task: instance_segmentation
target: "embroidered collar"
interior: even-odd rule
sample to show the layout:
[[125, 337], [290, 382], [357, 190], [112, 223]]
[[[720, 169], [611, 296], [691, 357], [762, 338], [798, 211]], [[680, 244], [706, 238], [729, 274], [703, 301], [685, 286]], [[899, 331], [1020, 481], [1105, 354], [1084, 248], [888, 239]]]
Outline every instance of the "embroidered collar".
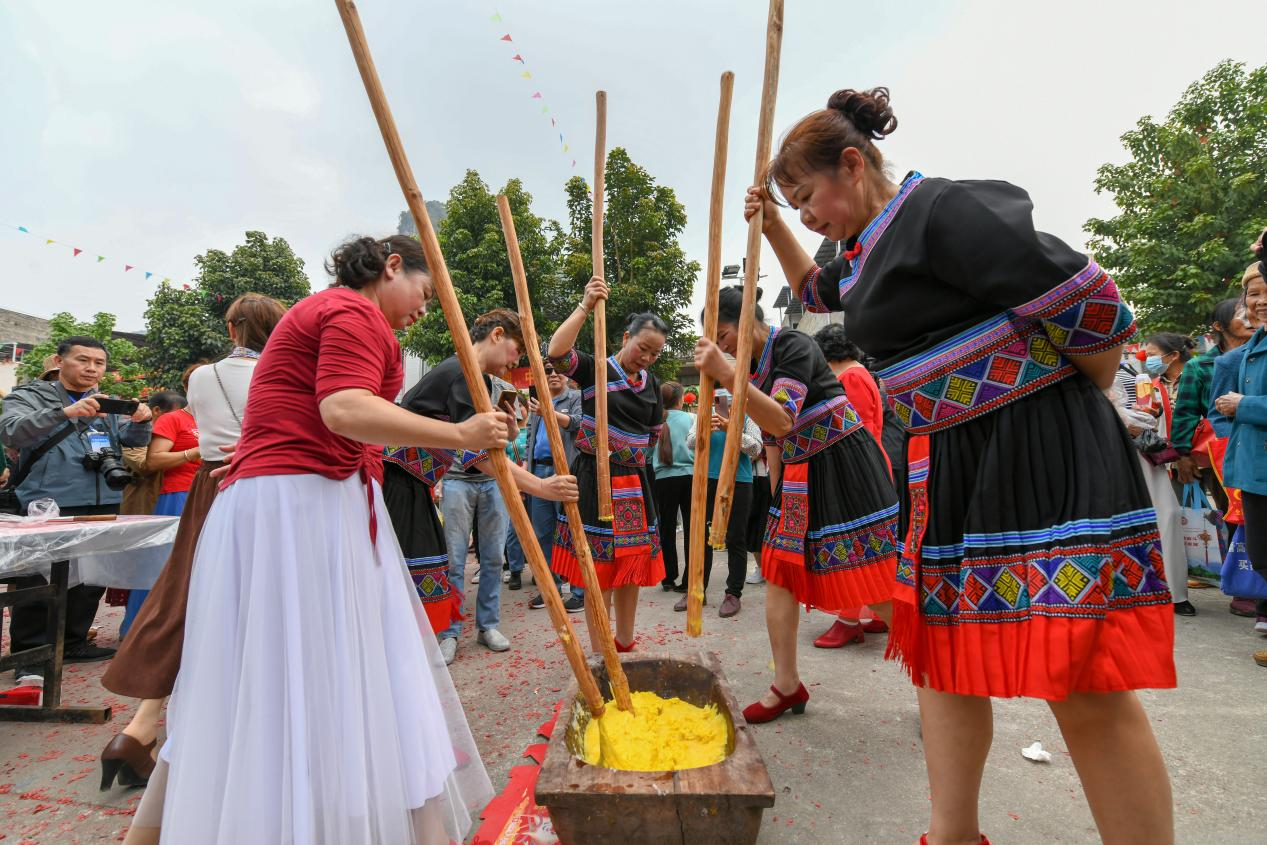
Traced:
[[241, 358], [258, 359], [261, 357], [261, 353], [249, 348], [239, 346], [235, 346], [225, 358]]
[[901, 206], [918, 185], [926, 178], [917, 171], [912, 171], [903, 182], [898, 192], [883, 208], [880, 212], [864, 229], [858, 237], [846, 243], [845, 258], [850, 264], [850, 272], [840, 280], [839, 288], [842, 298], [861, 276], [861, 271], [870, 252], [879, 241]]
[[770, 372], [772, 365], [772, 352], [775, 339], [780, 332], [780, 327], [771, 327], [759, 359], [756, 364], [756, 370], [750, 374], [750, 382], [759, 386], [763, 384]]
[[612, 355], [606, 361], [616, 374], [617, 378], [609, 380], [609, 391], [612, 382], [621, 385], [635, 393], [640, 393], [647, 385], [647, 372], [641, 369], [637, 375], [637, 381], [631, 380], [618, 361], [617, 356]]

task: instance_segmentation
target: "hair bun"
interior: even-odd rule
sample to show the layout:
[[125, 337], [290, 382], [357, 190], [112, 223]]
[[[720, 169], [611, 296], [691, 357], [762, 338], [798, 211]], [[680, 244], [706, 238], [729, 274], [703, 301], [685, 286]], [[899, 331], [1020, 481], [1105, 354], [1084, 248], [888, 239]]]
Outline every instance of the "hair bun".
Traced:
[[389, 251], [385, 245], [373, 237], [364, 236], [351, 239], [343, 244], [334, 251], [327, 269], [335, 278], [337, 284], [351, 288], [358, 289], [376, 281], [384, 271]]
[[890, 105], [890, 93], [888, 87], [879, 87], [864, 91], [845, 89], [839, 90], [832, 94], [827, 103], [827, 108], [840, 112], [862, 133], [873, 140], [879, 140], [895, 131], [897, 127], [897, 120]]

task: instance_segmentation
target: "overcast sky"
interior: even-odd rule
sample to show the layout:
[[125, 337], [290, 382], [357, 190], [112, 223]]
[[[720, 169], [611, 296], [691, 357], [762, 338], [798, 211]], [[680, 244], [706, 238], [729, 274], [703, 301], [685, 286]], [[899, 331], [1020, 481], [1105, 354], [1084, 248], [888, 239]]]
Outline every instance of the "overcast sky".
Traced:
[[[231, 249], [249, 228], [285, 237], [303, 259], [315, 287], [326, 285], [321, 259], [349, 233], [388, 234], [403, 205], [333, 3], [322, 0], [123, 1], [9, 0], [0, 5], [0, 67], [6, 115], [0, 137], [0, 257], [5, 271], [0, 306], [32, 314], [115, 312], [123, 329], [140, 329], [146, 301], [161, 277], [192, 278], [193, 256], [209, 248]], [[767, 5], [763, 0], [362, 0], [360, 10], [384, 84], [424, 196], [442, 201], [467, 168], [477, 169], [492, 188], [521, 177], [544, 217], [565, 217], [563, 184], [572, 173], [592, 174], [594, 90], [609, 91], [608, 146], [622, 146], [661, 183], [673, 187], [688, 211], [685, 250], [704, 265], [719, 73], [736, 72], [723, 258], [737, 264], [744, 249], [742, 190], [752, 180]], [[1026, 3], [986, 0], [869, 3], [788, 0], [775, 138], [837, 88], [889, 85], [901, 128], [880, 146], [899, 175], [909, 169], [952, 178], [1004, 178], [1030, 190], [1039, 226], [1081, 246], [1085, 219], [1113, 213], [1110, 200], [1092, 191], [1096, 166], [1125, 157], [1118, 138], [1145, 113], [1161, 118], [1189, 84], [1222, 59], [1264, 61], [1264, 7], [1244, 0]], [[769, 252], [762, 261], [767, 306], [784, 280]], [[800, 229], [811, 251], [818, 239]]]

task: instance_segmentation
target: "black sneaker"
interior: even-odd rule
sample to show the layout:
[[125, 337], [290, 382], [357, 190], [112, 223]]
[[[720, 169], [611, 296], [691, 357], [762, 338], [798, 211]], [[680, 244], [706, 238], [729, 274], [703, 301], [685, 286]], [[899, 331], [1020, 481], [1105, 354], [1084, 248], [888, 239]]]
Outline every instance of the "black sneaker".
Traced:
[[511, 571], [507, 585], [509, 590], [517, 591], [522, 589], [522, 573]]
[[111, 658], [116, 654], [116, 649], [98, 646], [88, 642], [85, 642], [64, 648], [63, 663], [87, 663], [103, 661]]
[[568, 599], [564, 604], [564, 608], [570, 613], [582, 612], [585, 606], [584, 595], [570, 595]]
[[543, 596], [541, 594], [537, 594], [529, 601], [528, 605], [529, 609], [538, 610], [544, 608], [545, 604]]

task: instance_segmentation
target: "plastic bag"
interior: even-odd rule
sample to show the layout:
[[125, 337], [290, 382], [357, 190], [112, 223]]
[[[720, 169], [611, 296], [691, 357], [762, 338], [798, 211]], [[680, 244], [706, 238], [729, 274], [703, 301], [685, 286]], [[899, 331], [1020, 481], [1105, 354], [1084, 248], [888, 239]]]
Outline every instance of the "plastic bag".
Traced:
[[0, 521], [8, 524], [29, 525], [38, 525], [60, 516], [60, 509], [56, 501], [50, 498], [43, 498], [31, 502], [27, 509], [26, 515], [5, 513], [0, 515]]
[[1220, 512], [1211, 506], [1199, 484], [1194, 482], [1184, 486], [1181, 513], [1181, 519], [1185, 550], [1190, 578], [1216, 586], [1220, 584], [1224, 557], [1226, 553], [1226, 529]]
[[1236, 530], [1230, 545], [1230, 549], [1222, 568], [1220, 589], [1226, 596], [1255, 599], [1267, 599], [1267, 578], [1255, 571], [1246, 553], [1244, 532], [1244, 528], [1241, 524]]

